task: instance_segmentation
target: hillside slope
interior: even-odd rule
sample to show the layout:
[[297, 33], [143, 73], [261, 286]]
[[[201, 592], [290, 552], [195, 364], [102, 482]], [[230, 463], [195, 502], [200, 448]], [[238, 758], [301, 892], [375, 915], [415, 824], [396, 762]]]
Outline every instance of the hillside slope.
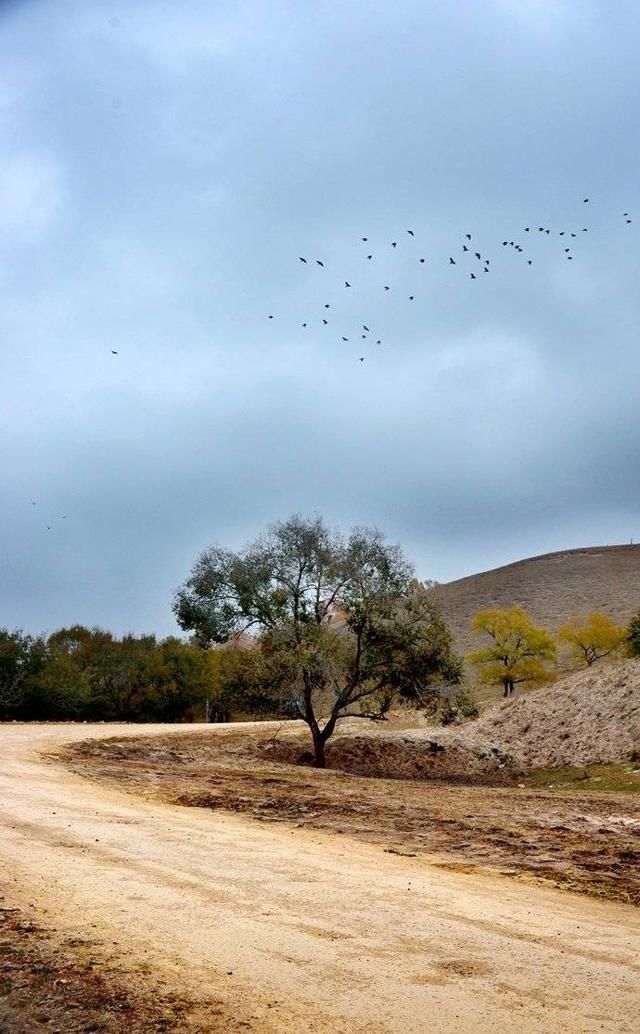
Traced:
[[495, 747], [526, 768], [595, 764], [629, 759], [633, 751], [640, 751], [640, 658], [611, 664], [600, 664], [565, 677], [555, 684], [494, 706], [477, 720], [438, 737], [443, 743], [470, 748], [474, 751]]
[[458, 650], [466, 655], [478, 645], [469, 630], [469, 621], [476, 611], [489, 607], [505, 608], [517, 605], [525, 608], [537, 622], [555, 631], [570, 616], [600, 610], [619, 623], [626, 623], [640, 607], [640, 545], [618, 545], [567, 550], [526, 559], [489, 571], [470, 576], [437, 586], [432, 590], [442, 607], [445, 617], [453, 632]]

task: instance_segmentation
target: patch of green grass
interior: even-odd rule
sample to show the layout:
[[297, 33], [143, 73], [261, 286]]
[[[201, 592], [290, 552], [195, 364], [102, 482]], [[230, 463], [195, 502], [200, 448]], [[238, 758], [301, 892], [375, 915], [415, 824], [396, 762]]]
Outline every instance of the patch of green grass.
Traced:
[[618, 763], [560, 768], [547, 768], [537, 769], [524, 776], [523, 780], [527, 787], [538, 789], [581, 792], [590, 791], [640, 794], [640, 763], [630, 761]]

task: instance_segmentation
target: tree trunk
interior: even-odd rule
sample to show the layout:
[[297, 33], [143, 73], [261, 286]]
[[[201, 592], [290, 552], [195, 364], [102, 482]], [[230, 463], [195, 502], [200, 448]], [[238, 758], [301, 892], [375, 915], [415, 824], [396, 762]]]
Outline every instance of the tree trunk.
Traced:
[[314, 765], [318, 768], [326, 769], [325, 745], [325, 741], [319, 729], [317, 730], [312, 730], [313, 734], [313, 739], [315, 758]]

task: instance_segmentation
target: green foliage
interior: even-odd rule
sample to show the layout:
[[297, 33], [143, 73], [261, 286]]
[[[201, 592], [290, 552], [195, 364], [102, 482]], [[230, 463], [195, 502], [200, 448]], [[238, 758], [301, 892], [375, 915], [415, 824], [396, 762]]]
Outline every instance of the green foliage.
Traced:
[[223, 709], [216, 710], [216, 702], [222, 701], [226, 688], [216, 678], [208, 653], [191, 643], [185, 643], [172, 636], [158, 643], [154, 636], [125, 636], [120, 639], [103, 630], [75, 626], [54, 632], [48, 639], [0, 629], [0, 720], [84, 720], [181, 721], [204, 717], [206, 698], [212, 698], [212, 713], [217, 716]]
[[476, 633], [488, 636], [491, 641], [488, 645], [471, 654], [469, 658], [470, 662], [478, 666], [480, 680], [486, 684], [503, 686], [504, 697], [511, 696], [517, 684], [524, 683], [534, 685], [550, 681], [555, 677], [549, 664], [555, 660], [556, 648], [553, 638], [547, 630], [534, 625], [529, 615], [522, 608], [514, 607], [505, 610], [494, 608], [478, 612], [472, 619], [471, 626]]
[[225, 644], [250, 631], [255, 640], [237, 680], [237, 690], [254, 709], [260, 702], [268, 711], [301, 716], [310, 727], [318, 766], [324, 764], [324, 745], [334, 731], [337, 721], [347, 716], [382, 719], [396, 696], [426, 704], [441, 684], [460, 681], [462, 664], [453, 654], [451, 637], [437, 608], [422, 587], [412, 581], [412, 570], [398, 546], [389, 545], [378, 530], [355, 528], [347, 538], [330, 531], [321, 519], [296, 516], [274, 525], [263, 537], [236, 554], [215, 546], [202, 554], [174, 600], [174, 611], [181, 627], [191, 632], [200, 645]]
[[451, 697], [444, 697], [441, 704], [440, 711], [440, 719], [443, 725], [459, 724], [465, 721], [473, 719], [478, 717], [479, 711], [477, 703], [472, 693], [467, 689], [462, 687]]
[[631, 656], [640, 656], [640, 610], [632, 619], [629, 625], [627, 637], [628, 645], [628, 649]]
[[590, 666], [598, 660], [617, 652], [621, 651], [628, 636], [627, 629], [616, 625], [605, 615], [595, 610], [583, 618], [573, 617], [558, 630], [558, 639], [569, 646], [575, 662]]

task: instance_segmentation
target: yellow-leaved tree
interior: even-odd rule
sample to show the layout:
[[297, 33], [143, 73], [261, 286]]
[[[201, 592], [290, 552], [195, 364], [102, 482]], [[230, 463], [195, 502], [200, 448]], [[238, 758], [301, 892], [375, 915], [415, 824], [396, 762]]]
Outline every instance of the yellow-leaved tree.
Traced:
[[469, 661], [478, 667], [480, 680], [485, 684], [502, 686], [504, 697], [511, 697], [516, 685], [523, 683], [536, 684], [551, 681], [555, 676], [551, 664], [555, 661], [556, 647], [553, 637], [546, 629], [536, 626], [525, 610], [519, 607], [506, 609], [494, 608], [480, 611], [471, 619], [471, 627], [474, 632], [489, 637], [490, 643], [468, 656]]
[[569, 646], [575, 661], [591, 666], [595, 661], [621, 650], [628, 637], [628, 630], [617, 625], [603, 613], [595, 611], [583, 617], [573, 617], [558, 630], [558, 639]]

